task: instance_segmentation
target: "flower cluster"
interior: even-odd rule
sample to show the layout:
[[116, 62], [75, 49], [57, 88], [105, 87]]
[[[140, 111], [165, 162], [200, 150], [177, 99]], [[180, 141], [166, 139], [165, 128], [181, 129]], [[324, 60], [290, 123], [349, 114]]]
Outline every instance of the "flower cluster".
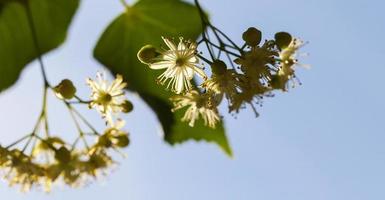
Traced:
[[[110, 154], [111, 150], [118, 151], [120, 149], [128, 146], [130, 142], [128, 133], [123, 130], [124, 125], [124, 121], [117, 116], [120, 113], [129, 113], [133, 108], [132, 104], [125, 98], [123, 89], [127, 86], [119, 74], [111, 84], [106, 80], [103, 74], [98, 73], [96, 82], [88, 78], [87, 82], [92, 90], [91, 98], [89, 101], [85, 101], [76, 96], [76, 89], [71, 81], [67, 79], [63, 81], [55, 87], [51, 88], [59, 99], [63, 101], [70, 113], [78, 130], [78, 135], [73, 143], [68, 143], [59, 137], [50, 135], [45, 108], [32, 134], [27, 135], [14, 143], [6, 147], [0, 146], [0, 169], [4, 178], [8, 181], [10, 185], [19, 185], [22, 191], [27, 191], [34, 187], [43, 187], [46, 191], [50, 191], [52, 184], [59, 182], [63, 182], [72, 187], [79, 187], [98, 177], [106, 174], [116, 163]], [[93, 108], [97, 110], [106, 121], [106, 128], [101, 134], [75, 109], [74, 104], [88, 104], [89, 108]], [[42, 122], [46, 134], [43, 138], [39, 132]], [[80, 123], [84, 123], [89, 129], [89, 133], [80, 128]], [[18, 148], [21, 144], [25, 144], [22, 148]], [[77, 99], [72, 102], [71, 99]]]
[[[163, 40], [167, 47], [160, 50], [150, 45], [146, 45], [138, 52], [138, 57], [141, 62], [156, 70], [164, 69], [165, 71], [157, 78], [160, 84], [164, 84], [178, 95], [170, 99], [174, 105], [173, 112], [187, 106], [187, 110], [181, 120], [187, 122], [192, 127], [198, 119], [202, 118], [205, 125], [214, 128], [221, 119], [217, 108], [225, 98], [228, 102], [229, 112], [237, 112], [249, 104], [258, 116], [254, 104], [260, 104], [263, 97], [272, 97], [275, 90], [287, 91], [291, 82], [295, 83], [295, 67], [298, 63], [297, 57], [298, 51], [304, 44], [300, 39], [296, 38], [285, 32], [280, 32], [276, 34], [274, 39], [262, 41], [262, 33], [255, 28], [250, 28], [243, 33], [242, 37], [245, 42], [243, 46], [238, 46], [226, 35], [217, 28], [206, 22], [208, 26], [216, 37], [216, 41], [209, 40], [207, 29], [203, 34], [202, 39], [196, 43], [180, 38], [178, 45], [171, 39], [163, 37]], [[209, 58], [204, 57], [198, 50], [198, 44], [202, 44], [210, 54]], [[194, 88], [192, 81], [195, 74], [203, 81]], [[210, 66], [212, 76], [208, 76], [203, 65]], [[230, 68], [222, 58], [225, 56], [229, 60]]]

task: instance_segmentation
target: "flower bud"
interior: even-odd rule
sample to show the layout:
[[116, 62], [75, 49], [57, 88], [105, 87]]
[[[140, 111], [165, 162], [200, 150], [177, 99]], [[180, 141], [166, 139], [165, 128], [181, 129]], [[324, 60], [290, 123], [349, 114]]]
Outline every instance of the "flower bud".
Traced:
[[286, 85], [289, 79], [288, 80], [287, 76], [278, 75], [274, 75], [273, 77], [272, 75], [272, 78], [270, 82], [270, 86], [274, 89], [276, 89], [286, 91]]
[[123, 148], [128, 146], [130, 142], [129, 137], [128, 139], [128, 135], [124, 134], [120, 135], [119, 135], [115, 137], [116, 141], [116, 146]]
[[55, 151], [55, 159], [60, 162], [63, 163], [68, 163], [71, 159], [71, 153], [67, 148], [63, 147], [59, 148], [59, 149]]
[[154, 63], [154, 60], [159, 54], [156, 49], [156, 48], [150, 45], [145, 45], [147, 46], [142, 47], [139, 51], [137, 55], [138, 59], [143, 63], [145, 64], [149, 64]]
[[261, 42], [262, 36], [262, 32], [257, 29], [253, 27], [250, 27], [248, 30], [243, 33], [242, 37], [244, 41], [245, 41], [247, 45], [252, 46], [256, 46]]
[[284, 49], [289, 46], [292, 40], [292, 37], [289, 33], [285, 32], [279, 32], [275, 34], [275, 41], [277, 45], [280, 49]]
[[58, 148], [64, 145], [65, 145], [65, 143], [61, 138], [57, 137], [50, 137], [42, 141], [36, 146], [36, 152], [43, 151], [52, 150], [54, 148]]
[[52, 165], [48, 167], [47, 166], [46, 173], [46, 177], [50, 179], [51, 181], [55, 181], [60, 175], [62, 171], [61, 167], [57, 165]]
[[130, 101], [126, 100], [121, 104], [122, 112], [124, 113], [128, 113], [132, 111], [133, 109], [133, 105]]
[[225, 73], [227, 69], [227, 67], [225, 63], [223, 61], [219, 60], [215, 60], [211, 66], [212, 73], [216, 75], [221, 75]]
[[61, 99], [71, 99], [74, 97], [76, 92], [76, 88], [73, 84], [71, 80], [65, 79], [61, 81], [54, 89], [56, 96]]
[[108, 135], [103, 135], [99, 137], [98, 140], [98, 145], [100, 145], [100, 146], [108, 148], [112, 146], [112, 143]]

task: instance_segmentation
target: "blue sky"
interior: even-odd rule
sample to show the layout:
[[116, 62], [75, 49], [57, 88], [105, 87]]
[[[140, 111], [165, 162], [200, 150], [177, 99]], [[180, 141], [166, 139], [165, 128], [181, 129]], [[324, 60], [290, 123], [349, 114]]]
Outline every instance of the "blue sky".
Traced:
[[[385, 3], [379, 0], [354, 1], [342, 0], [259, 0], [219, 1], [202, 1], [203, 5], [211, 14], [214, 23], [234, 38], [240, 38], [242, 32], [250, 26], [255, 26], [264, 32], [265, 37], [272, 37], [275, 32], [285, 30], [311, 43], [302, 50], [311, 54], [302, 61], [312, 65], [311, 70], [298, 69], [298, 76], [304, 84], [288, 93], [278, 95], [266, 101], [260, 111], [261, 116], [256, 119], [251, 111], [244, 110], [236, 119], [230, 116], [225, 117], [228, 135], [235, 154], [235, 159], [228, 159], [215, 145], [191, 142], [172, 148], [159, 139], [157, 120], [147, 106], [134, 95], [129, 96], [135, 103], [135, 111], [126, 117], [133, 143], [126, 151], [128, 158], [120, 160], [120, 165], [110, 176], [82, 189], [57, 188], [49, 195], [42, 192], [32, 192], [24, 194], [2, 182], [0, 186], [1, 199], [19, 200], [24, 199], [36, 200], [93, 199], [172, 200], [221, 199], [225, 200], [252, 199], [275, 200], [340, 200], [385, 199], [385, 119], [382, 115], [385, 111], [385, 95], [381, 80], [385, 71], [384, 56], [385, 14], [383, 10]], [[51, 81], [70, 77], [79, 86], [80, 94], [88, 94], [83, 78], [93, 76], [101, 66], [92, 59], [92, 50], [96, 41], [109, 22], [123, 10], [118, 1], [84, 0], [70, 32], [68, 42], [61, 48], [45, 57]], [[0, 121], [2, 142], [8, 142], [31, 130], [40, 109], [41, 81], [36, 81], [39, 71], [37, 64], [32, 64], [23, 73], [20, 81], [11, 89], [0, 95]], [[62, 134], [74, 130], [61, 121], [69, 120], [66, 116], [54, 114], [65, 110], [51, 98], [50, 102], [51, 116], [56, 122], [53, 128]], [[96, 122], [100, 119], [94, 112], [88, 115]]]

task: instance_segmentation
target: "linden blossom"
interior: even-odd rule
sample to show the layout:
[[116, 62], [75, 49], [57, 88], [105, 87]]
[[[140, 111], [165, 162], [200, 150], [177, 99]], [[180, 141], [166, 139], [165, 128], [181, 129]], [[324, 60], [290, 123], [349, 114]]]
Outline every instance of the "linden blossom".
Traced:
[[199, 63], [198, 58], [196, 54], [197, 50], [197, 46], [196, 43], [184, 41], [182, 36], [178, 45], [176, 46], [170, 39], [163, 37], [164, 42], [165, 42], [169, 49], [162, 52], [158, 62], [153, 63], [149, 64], [149, 67], [156, 70], [161, 69], [166, 69], [166, 71], [158, 77], [159, 83], [164, 84], [168, 81], [167, 88], [169, 88], [177, 94], [180, 94], [185, 91], [188, 91], [192, 88], [191, 81], [193, 78], [195, 73], [204, 79], [208, 78], [202, 68], [198, 67]]
[[91, 87], [92, 91], [91, 97], [92, 101], [90, 103], [90, 108], [94, 108], [100, 112], [110, 125], [114, 125], [112, 114], [124, 111], [124, 106], [126, 102], [126, 98], [125, 98], [123, 89], [127, 86], [127, 83], [123, 82], [123, 79], [121, 75], [117, 75], [116, 79], [110, 84], [108, 82], [105, 78], [103, 73], [98, 72], [97, 75], [97, 80], [95, 81], [91, 79], [87, 79], [87, 84]]
[[309, 67], [311, 66], [298, 63], [297, 56], [298, 55], [297, 51], [306, 44], [302, 40], [295, 38], [293, 38], [289, 45], [285, 48], [284, 47], [280, 53], [279, 52], [279, 57], [281, 61], [281, 69], [278, 74], [283, 75], [292, 76], [294, 72], [294, 66], [296, 65], [301, 66], [305, 68], [311, 68]]
[[209, 91], [211, 91], [217, 94], [221, 95], [225, 95], [226, 98], [230, 100], [239, 92], [240, 84], [240, 80], [238, 80], [242, 77], [233, 69], [227, 69], [226, 65], [223, 61], [217, 60], [211, 65], [212, 74], [211, 78], [205, 81], [201, 84], [201, 87]]
[[205, 125], [215, 129], [217, 123], [221, 120], [217, 108], [217, 104], [213, 99], [211, 93], [200, 94], [197, 90], [193, 90], [183, 95], [179, 95], [171, 98], [174, 104], [174, 107], [172, 111], [175, 111], [183, 108], [189, 106], [182, 119], [185, 122], [189, 122], [190, 127], [194, 127], [195, 121], [199, 119], [200, 115], [202, 116]]

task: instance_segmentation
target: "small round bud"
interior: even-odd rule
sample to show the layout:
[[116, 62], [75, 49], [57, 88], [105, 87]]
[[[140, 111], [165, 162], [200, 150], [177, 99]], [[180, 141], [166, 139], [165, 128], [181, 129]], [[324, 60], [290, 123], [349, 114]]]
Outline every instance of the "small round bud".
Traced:
[[52, 181], [56, 180], [60, 175], [62, 172], [62, 168], [60, 166], [56, 165], [52, 165], [48, 167], [47, 166], [46, 173], [46, 177], [50, 179]]
[[275, 34], [275, 41], [277, 45], [280, 49], [284, 49], [289, 46], [292, 40], [292, 37], [289, 33], [285, 32], [279, 32]]
[[100, 145], [100, 146], [108, 148], [112, 146], [112, 143], [108, 135], [103, 135], [99, 137], [98, 140], [98, 145]]
[[120, 135], [119, 135], [115, 137], [116, 141], [116, 146], [123, 148], [128, 146], [130, 142], [128, 135], [124, 134]]
[[262, 32], [257, 29], [253, 27], [249, 27], [248, 30], [243, 33], [242, 37], [244, 41], [245, 41], [247, 45], [252, 46], [258, 46], [256, 45], [260, 44], [262, 37]]
[[147, 46], [142, 47], [139, 51], [137, 55], [138, 59], [143, 63], [146, 64], [150, 64], [154, 62], [154, 60], [159, 54], [156, 49], [156, 48], [150, 45], [145, 45]]
[[274, 89], [276, 89], [286, 91], [286, 85], [289, 79], [287, 77], [280, 75], [276, 75], [272, 76], [272, 78], [270, 82], [271, 87]]
[[227, 69], [227, 67], [225, 63], [223, 61], [219, 60], [215, 60], [212, 64], [211, 67], [212, 73], [217, 75], [221, 75], [225, 73]]
[[71, 99], [74, 97], [76, 92], [76, 88], [73, 84], [71, 80], [65, 79], [61, 81], [54, 89], [56, 96], [61, 99]]
[[128, 113], [132, 111], [133, 109], [133, 105], [130, 101], [126, 100], [121, 104], [122, 112], [124, 113]]
[[71, 153], [68, 149], [64, 147], [60, 147], [59, 149], [55, 151], [55, 159], [60, 162], [63, 163], [68, 163], [71, 159]]
[[65, 143], [61, 138], [57, 137], [50, 137], [42, 141], [37, 145], [36, 150], [46, 151], [49, 150], [53, 150], [51, 149], [58, 147], [56, 148], [63, 146]]

